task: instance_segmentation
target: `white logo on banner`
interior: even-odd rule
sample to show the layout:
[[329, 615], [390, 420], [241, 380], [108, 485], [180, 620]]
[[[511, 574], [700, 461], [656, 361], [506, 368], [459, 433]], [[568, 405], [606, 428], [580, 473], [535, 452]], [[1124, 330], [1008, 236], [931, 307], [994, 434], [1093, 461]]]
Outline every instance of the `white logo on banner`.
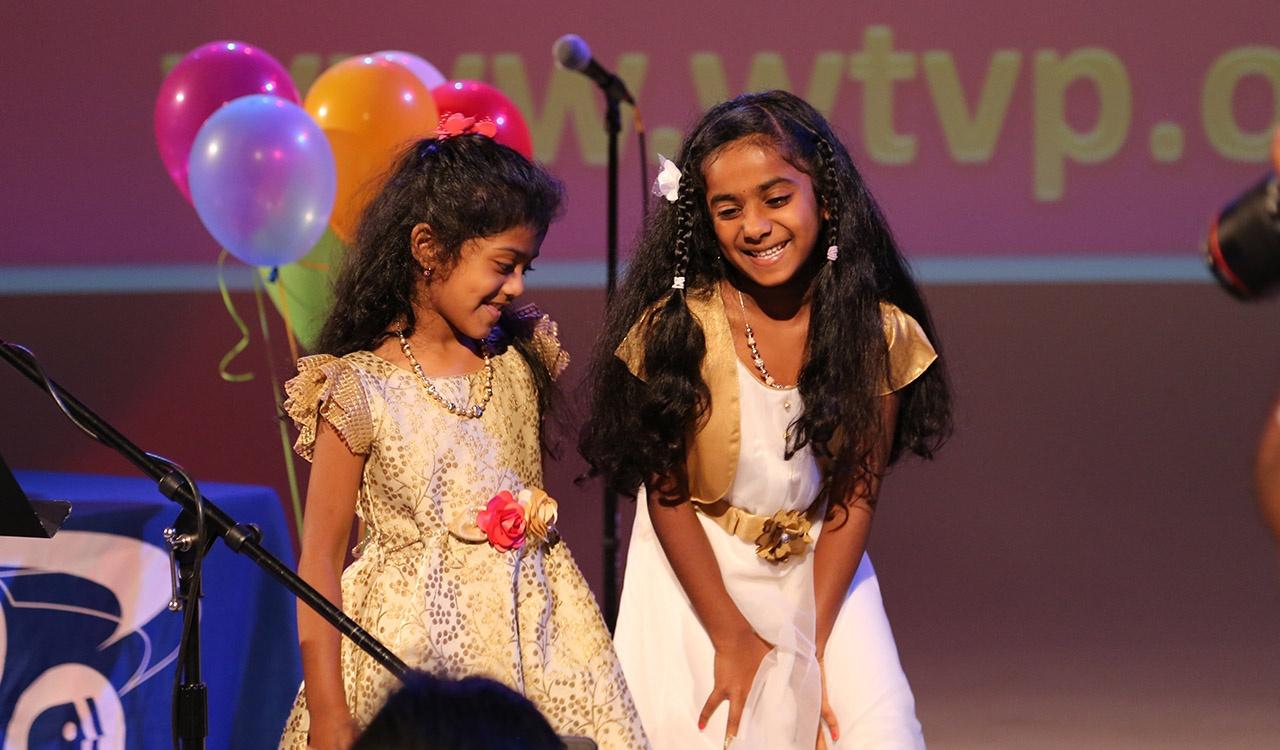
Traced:
[[97, 750], [123, 750], [125, 744], [124, 713], [120, 698], [115, 689], [103, 675], [88, 666], [79, 664], [63, 664], [46, 671], [29, 686], [17, 702], [6, 735], [4, 747], [13, 750], [27, 750], [29, 733], [36, 719], [51, 707], [67, 704], [73, 705], [78, 718], [78, 724], [69, 721], [63, 728], [63, 739], [69, 742], [81, 738], [80, 748]]
[[[0, 573], [0, 587], [10, 608], [56, 610], [101, 618], [117, 623], [111, 635], [97, 647], [100, 651], [136, 632], [144, 641], [144, 658], [133, 675], [118, 691], [101, 673], [84, 664], [61, 664], [44, 672], [26, 688], [16, 704], [6, 733], [4, 748], [26, 750], [31, 726], [42, 713], [55, 706], [72, 705], [80, 723], [68, 722], [62, 736], [69, 742], [81, 737], [81, 747], [108, 750], [125, 747], [124, 714], [120, 698], [164, 668], [176, 656], [172, 653], [152, 666], [150, 637], [141, 629], [167, 606], [170, 593], [169, 558], [163, 549], [135, 538], [111, 534], [64, 530], [51, 539], [7, 539], [0, 555], [0, 566], [19, 569]], [[113, 592], [119, 604], [120, 615], [65, 603], [16, 599], [2, 580], [7, 577], [47, 574], [64, 574], [84, 578]], [[8, 627], [0, 611], [0, 675], [3, 671], [8, 645]]]

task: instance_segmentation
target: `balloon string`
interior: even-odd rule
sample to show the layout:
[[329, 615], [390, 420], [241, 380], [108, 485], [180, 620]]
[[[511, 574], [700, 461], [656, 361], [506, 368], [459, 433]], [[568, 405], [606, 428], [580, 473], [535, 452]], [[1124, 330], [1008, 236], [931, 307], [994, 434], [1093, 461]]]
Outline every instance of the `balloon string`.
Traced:
[[261, 331], [266, 350], [275, 408], [275, 415], [281, 441], [292, 509], [299, 539], [302, 533], [303, 512], [293, 453], [287, 430], [287, 415], [283, 406], [283, 394], [277, 375], [276, 365], [270, 338], [270, 331], [263, 296], [262, 282], [259, 274], [254, 274], [253, 286]]
[[291, 317], [288, 291], [277, 269], [273, 274], [273, 281], [278, 287], [278, 297], [285, 326], [286, 335], [294, 363], [300, 359], [299, 350]]
[[241, 334], [241, 338], [221, 359], [219, 363], [219, 374], [224, 381], [231, 382], [247, 382], [253, 380], [255, 375], [251, 372], [239, 373], [231, 373], [228, 369], [232, 361], [247, 348], [250, 342], [250, 335], [248, 327], [237, 313], [226, 283], [225, 274], [225, 261], [228, 255], [225, 249], [220, 252], [217, 264], [218, 287], [225, 307]]

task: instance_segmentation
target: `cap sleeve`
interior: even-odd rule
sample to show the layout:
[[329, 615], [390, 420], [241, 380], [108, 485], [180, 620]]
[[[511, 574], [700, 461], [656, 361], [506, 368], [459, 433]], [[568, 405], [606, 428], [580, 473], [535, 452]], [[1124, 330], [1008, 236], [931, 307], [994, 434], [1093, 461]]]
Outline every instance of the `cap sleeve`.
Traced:
[[365, 455], [369, 452], [374, 433], [371, 409], [358, 372], [350, 362], [330, 355], [315, 355], [302, 358], [298, 363], [299, 374], [284, 384], [287, 397], [283, 407], [300, 431], [294, 450], [308, 461], [313, 455], [319, 417], [323, 417], [337, 432], [345, 444], [353, 453]]
[[652, 310], [648, 310], [641, 317], [629, 330], [627, 334], [615, 349], [614, 355], [625, 364], [632, 375], [642, 381], [646, 380], [644, 369], [645, 345], [645, 340]]
[[[649, 330], [660, 307], [666, 304], [669, 297], [663, 297], [643, 310], [614, 351], [614, 356], [620, 360], [637, 379], [647, 382], [647, 374], [645, 370], [646, 344], [649, 334]], [[713, 293], [718, 300], [718, 292], [694, 289], [686, 293], [685, 304], [691, 315], [703, 326], [702, 320], [696, 308], [700, 308], [705, 301], [712, 298]]]
[[888, 351], [889, 367], [889, 382], [881, 388], [881, 395], [888, 395], [908, 385], [924, 373], [937, 358], [937, 353], [920, 325], [913, 317], [894, 305], [882, 302], [880, 306], [883, 326]]

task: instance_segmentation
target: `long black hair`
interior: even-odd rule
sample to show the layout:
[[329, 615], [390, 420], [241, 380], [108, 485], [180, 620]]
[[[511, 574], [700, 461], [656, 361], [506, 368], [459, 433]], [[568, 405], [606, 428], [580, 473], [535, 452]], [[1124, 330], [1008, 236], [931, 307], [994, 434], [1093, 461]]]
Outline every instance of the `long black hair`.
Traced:
[[[832, 508], [847, 502], [855, 488], [874, 473], [875, 440], [881, 433], [881, 404], [878, 388], [889, 372], [879, 301], [889, 301], [917, 319], [936, 348], [941, 349], [927, 309], [880, 210], [850, 156], [821, 114], [800, 98], [782, 90], [740, 96], [711, 108], [686, 136], [676, 161], [682, 174], [676, 203], [661, 202], [648, 217], [624, 280], [611, 305], [589, 370], [591, 412], [578, 444], [589, 465], [618, 491], [631, 496], [642, 483], [659, 479], [684, 486], [686, 451], [710, 400], [699, 370], [707, 348], [702, 329], [687, 307], [684, 290], [673, 289], [673, 277], [684, 277], [688, 293], [713, 292], [726, 273], [707, 204], [703, 167], [730, 143], [753, 139], [769, 145], [810, 179], [825, 216], [820, 241], [839, 247], [838, 260], [829, 262], [819, 247], [812, 254], [818, 268], [810, 285], [810, 322], [798, 387], [805, 406], [794, 422], [787, 457], [807, 444], [823, 468], [823, 488], [815, 503], [830, 499]], [[898, 394], [901, 398], [888, 465], [906, 451], [930, 458], [950, 431], [950, 397], [944, 368], [939, 361]], [[647, 313], [643, 383], [613, 354], [633, 325]]]
[[[318, 338], [317, 351], [338, 356], [361, 350], [373, 350], [387, 338], [392, 323], [401, 322], [407, 336], [417, 324], [413, 304], [417, 281], [423, 272], [412, 252], [410, 236], [416, 224], [428, 224], [439, 247], [435, 274], [446, 274], [456, 265], [466, 241], [495, 235], [518, 226], [529, 226], [542, 236], [560, 211], [563, 191], [557, 179], [513, 149], [480, 135], [469, 134], [440, 139], [422, 139], [399, 155], [381, 189], [364, 210], [354, 242], [335, 281], [333, 305]], [[552, 378], [546, 363], [534, 351], [525, 334], [528, 328], [505, 314], [500, 324], [530, 367], [537, 390], [541, 414], [546, 412], [552, 396]]]

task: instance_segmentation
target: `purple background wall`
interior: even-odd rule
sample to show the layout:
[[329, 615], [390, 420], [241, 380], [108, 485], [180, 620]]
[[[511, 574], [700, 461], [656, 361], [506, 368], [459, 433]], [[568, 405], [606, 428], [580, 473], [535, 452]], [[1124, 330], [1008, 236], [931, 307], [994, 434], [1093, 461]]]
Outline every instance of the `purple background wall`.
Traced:
[[[926, 284], [957, 391], [957, 432], [936, 463], [905, 463], [887, 482], [871, 544], [902, 653], [933, 747], [1267, 747], [1280, 735], [1280, 567], [1248, 493], [1249, 461], [1280, 371], [1280, 306], [1236, 304], [1209, 282], [1195, 259], [1202, 228], [1216, 208], [1266, 168], [1250, 138], [1280, 116], [1280, 57], [1270, 4], [1259, 0], [1193, 6], [987, 2], [944, 8], [911, 1], [875, 9], [828, 2], [784, 19], [763, 2], [691, 10], [675, 3], [544, 8], [526, 4], [353, 6], [325, 1], [274, 13], [261, 4], [220, 3], [174, 9], [65, 3], [57, 9], [8, 8], [0, 133], [5, 241], [0, 244], [0, 337], [32, 346], [59, 380], [140, 444], [179, 459], [201, 477], [286, 487], [260, 341], [243, 358], [260, 376], [246, 385], [220, 381], [216, 361], [238, 338], [214, 290], [215, 246], [163, 172], [151, 139], [151, 111], [165, 56], [220, 37], [259, 43], [300, 75], [333, 55], [399, 47], [421, 54], [446, 71], [479, 63], [475, 76], [515, 87], [525, 73], [538, 155], [567, 180], [570, 213], [549, 239], [531, 297], [559, 319], [580, 376], [604, 297], [598, 288], [603, 169], [592, 161], [598, 112], [591, 89], [552, 71], [547, 50], [557, 35], [573, 30], [589, 39], [605, 62], [645, 73], [637, 88], [658, 150], [715, 92], [715, 61], [724, 67], [726, 94], [763, 81], [776, 50], [797, 92], [817, 99], [834, 90], [829, 112], [863, 166]], [[1036, 58], [1085, 48], [1109, 49], [1125, 66], [1131, 94], [1099, 96], [1087, 80], [1067, 88], [1067, 120], [1081, 133], [1118, 101], [1133, 105], [1116, 153], [1091, 164], [1067, 163], [1061, 196], [1036, 196], [1051, 185], [1033, 154], [1052, 145], [1037, 107]], [[0, 372], [0, 452], [20, 468], [128, 473], [128, 467], [63, 423], [51, 405], [14, 374]], [[1006, 114], [989, 162], [962, 163], [948, 144], [926, 76], [926, 50], [951, 52], [971, 111], [993, 54], [1002, 49], [1021, 55]], [[895, 84], [893, 130], [917, 137], [911, 158], [873, 142], [865, 85], [849, 73], [873, 26], [891, 28], [896, 49], [911, 52], [916, 77]], [[598, 490], [571, 483], [581, 467], [570, 453], [550, 471], [568, 538], [594, 587], [602, 578]], [[1257, 67], [1234, 90], [1231, 121], [1224, 124], [1206, 73], [1230, 53]], [[623, 164], [624, 240], [638, 221], [637, 155], [629, 143]], [[1151, 144], [1157, 123], [1181, 124], [1182, 155], [1161, 162]], [[281, 376], [287, 376], [288, 351], [276, 346]], [[241, 311], [252, 309], [252, 294], [237, 291]]]

